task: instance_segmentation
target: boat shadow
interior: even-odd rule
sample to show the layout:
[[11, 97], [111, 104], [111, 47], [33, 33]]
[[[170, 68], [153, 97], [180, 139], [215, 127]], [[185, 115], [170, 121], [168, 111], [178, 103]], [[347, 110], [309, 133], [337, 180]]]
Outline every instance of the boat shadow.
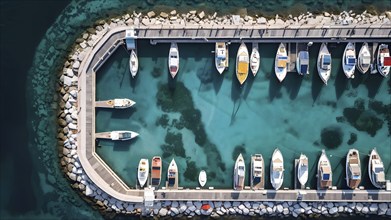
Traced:
[[244, 86], [243, 99], [246, 99], [251, 89], [254, 82], [256, 76], [254, 76], [249, 70], [249, 76], [247, 78]]
[[292, 100], [296, 99], [297, 96], [300, 90], [303, 79], [306, 76], [302, 76], [296, 73], [290, 72], [292, 73], [288, 73], [282, 84], [283, 87], [285, 87], [289, 95], [289, 98]]
[[240, 84], [236, 78], [236, 74], [234, 72], [233, 75], [231, 82], [232, 82], [231, 89], [231, 99], [233, 102], [233, 107], [231, 117], [230, 125], [232, 125], [234, 122], [237, 114], [240, 108], [242, 101], [242, 94], [244, 85], [240, 85]]
[[216, 70], [212, 72], [215, 72], [210, 74], [214, 75], [213, 76], [213, 87], [215, 91], [215, 94], [218, 94], [221, 88], [223, 81], [224, 77], [223, 74], [225, 73], [221, 74]]
[[315, 103], [320, 94], [320, 93], [322, 89], [325, 84], [324, 83], [320, 78], [319, 74], [318, 73], [316, 69], [316, 75], [314, 70], [314, 74], [312, 74], [312, 78], [311, 93], [313, 101], [313, 103]]
[[282, 96], [281, 91], [282, 84], [277, 78], [275, 75], [276, 74], [271, 74], [271, 75], [269, 79], [269, 101], [271, 102], [276, 98], [280, 98]]
[[336, 99], [339, 100], [343, 94], [348, 88], [348, 82], [353, 80], [355, 79], [348, 79], [344, 73], [343, 74], [342, 66], [338, 69], [337, 74], [334, 82], [336, 97]]
[[[373, 74], [375, 75], [370, 75], [365, 79], [363, 83], [366, 87], [368, 91], [368, 97], [370, 98], [374, 98], [378, 92], [381, 86], [381, 85], [385, 78], [379, 74]], [[388, 82], [390, 88], [391, 86], [391, 82], [389, 77]], [[369, 74], [368, 72], [367, 74]]]
[[129, 119], [137, 110], [137, 109], [136, 105], [135, 105], [131, 107], [126, 109], [115, 109], [111, 110], [112, 112], [111, 118], [122, 119]]

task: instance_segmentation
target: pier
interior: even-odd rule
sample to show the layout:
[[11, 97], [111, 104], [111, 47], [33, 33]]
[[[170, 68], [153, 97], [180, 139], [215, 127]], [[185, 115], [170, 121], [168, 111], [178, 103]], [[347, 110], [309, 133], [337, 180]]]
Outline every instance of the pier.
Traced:
[[[295, 47], [295, 52], [291, 56], [295, 59], [296, 47], [294, 43], [323, 42], [390, 42], [391, 36], [391, 25], [345, 26], [296, 26], [282, 27], [277, 25], [270, 27], [263, 25], [246, 26], [242, 25], [211, 26], [205, 25], [172, 25], [168, 26], [162, 25], [154, 25], [150, 26], [140, 26], [134, 27], [138, 39], [149, 39], [152, 44], [173, 42], [194, 43], [212, 43], [217, 41], [240, 42], [257, 42], [261, 43], [274, 42], [281, 42], [290, 43], [290, 47]], [[119, 200], [140, 203], [151, 199], [151, 191], [146, 189], [133, 189], [126, 185], [117, 175], [95, 152], [95, 104], [95, 91], [96, 83], [95, 74], [106, 60], [124, 43], [125, 32], [130, 26], [121, 26], [113, 28], [99, 36], [99, 40], [95, 41], [93, 48], [86, 50], [86, 56], [81, 64], [79, 69], [78, 94], [78, 143], [77, 152], [82, 166], [89, 178], [101, 189], [111, 196]], [[241, 191], [213, 189], [183, 189], [179, 186], [178, 189], [158, 189], [153, 192], [157, 201], [173, 200], [194, 201], [206, 200], [211, 201], [320, 201], [369, 202], [391, 202], [391, 191], [381, 190], [302, 190], [298, 189], [288, 190], [252, 190], [246, 189]]]

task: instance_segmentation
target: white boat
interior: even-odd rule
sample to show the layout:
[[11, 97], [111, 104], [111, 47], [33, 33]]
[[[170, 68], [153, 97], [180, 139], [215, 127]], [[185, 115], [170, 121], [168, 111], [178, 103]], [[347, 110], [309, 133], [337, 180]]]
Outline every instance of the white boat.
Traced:
[[371, 152], [368, 165], [368, 171], [370, 180], [375, 187], [380, 189], [385, 188], [386, 182], [385, 178], [384, 165], [375, 147]]
[[104, 108], [108, 108], [123, 109], [128, 108], [136, 104], [134, 101], [129, 99], [124, 98], [122, 99], [114, 99], [102, 101], [96, 101], [95, 103], [95, 107]]
[[329, 189], [332, 185], [332, 171], [330, 162], [325, 152], [325, 150], [322, 150], [322, 153], [320, 159], [319, 157], [318, 166], [318, 175], [317, 173], [318, 181], [318, 189]]
[[327, 45], [324, 43], [322, 43], [318, 56], [317, 63], [317, 67], [318, 73], [323, 82], [327, 85], [327, 83], [330, 77], [331, 73], [331, 62], [332, 64], [331, 56], [327, 48]]
[[149, 170], [149, 164], [148, 159], [141, 159], [138, 166], [138, 180], [141, 188], [142, 187], [145, 185], [145, 184], [148, 178]]
[[369, 70], [371, 62], [371, 56], [368, 45], [366, 42], [364, 42], [359, 52], [358, 58], [357, 61], [357, 69], [363, 74], [364, 74]]
[[261, 154], [256, 154], [251, 156], [251, 179], [250, 177], [251, 184], [251, 188], [255, 190], [264, 188], [264, 167], [264, 162], [263, 158]]
[[179, 52], [177, 44], [173, 42], [171, 45], [169, 52], [169, 56], [168, 61], [169, 71], [172, 77], [172, 78], [176, 78], [175, 77], [178, 72], [179, 68]]
[[300, 51], [297, 56], [296, 69], [299, 75], [304, 75], [309, 74], [309, 52], [307, 51]]
[[346, 176], [347, 186], [352, 189], [354, 189], [358, 188], [361, 181], [361, 166], [359, 154], [358, 150], [354, 149], [350, 149], [348, 152], [346, 159], [346, 168], [345, 166], [346, 172]]
[[391, 65], [391, 60], [390, 53], [388, 47], [388, 45], [384, 44], [380, 44], [379, 49], [378, 47], [377, 64], [377, 68], [380, 74], [384, 76], [385, 77], [387, 77], [390, 71]]
[[356, 55], [355, 44], [350, 42], [349, 42], [345, 48], [342, 60], [342, 65], [344, 73], [349, 80], [349, 78], [353, 79], [356, 65]]
[[138, 58], [136, 54], [135, 50], [131, 50], [130, 59], [129, 58], [129, 63], [130, 71], [133, 79], [137, 74], [138, 70]]
[[275, 63], [275, 73], [279, 81], [281, 82], [285, 79], [287, 72], [287, 68], [288, 58], [286, 48], [284, 44], [282, 43], [280, 43], [279, 47], [276, 54]]
[[162, 165], [162, 161], [160, 156], [155, 156], [152, 158], [151, 167], [151, 185], [155, 187], [159, 187], [161, 181]]
[[228, 45], [224, 42], [216, 42], [215, 47], [215, 65], [217, 70], [221, 75], [225, 69], [228, 68], [228, 62], [229, 58], [228, 53]]
[[299, 158], [297, 169], [297, 177], [299, 181], [302, 186], [306, 186], [305, 185], [308, 180], [308, 159], [306, 155], [302, 154], [301, 154]]
[[233, 175], [234, 182], [233, 186], [234, 190], [241, 190], [244, 188], [245, 172], [245, 165], [244, 160], [242, 154], [240, 154], [237, 159], [235, 164], [234, 171], [234, 177]]
[[199, 177], [199, 183], [202, 188], [206, 183], [207, 181], [207, 176], [205, 171], [203, 169], [201, 172], [200, 170]]
[[242, 42], [237, 52], [236, 65], [236, 75], [238, 80], [241, 85], [243, 85], [248, 76], [249, 66], [249, 55], [248, 50], [245, 44], [243, 43]]
[[112, 131], [110, 132], [105, 132], [95, 133], [95, 138], [102, 139], [119, 140], [125, 141], [123, 140], [129, 140], [134, 138], [138, 136], [139, 134], [135, 132], [131, 131]]
[[270, 172], [271, 183], [274, 189], [277, 190], [281, 187], [283, 183], [284, 173], [284, 164], [283, 157], [279, 149], [277, 147], [273, 153], [271, 161]]
[[168, 180], [168, 185], [169, 187], [173, 187], [177, 186], [178, 180], [178, 168], [176, 163], [174, 159], [172, 159], [171, 163], [169, 165], [167, 174]]
[[255, 77], [259, 69], [260, 61], [260, 56], [258, 48], [258, 43], [253, 43], [252, 50], [250, 57], [250, 68], [252, 72], [252, 73]]

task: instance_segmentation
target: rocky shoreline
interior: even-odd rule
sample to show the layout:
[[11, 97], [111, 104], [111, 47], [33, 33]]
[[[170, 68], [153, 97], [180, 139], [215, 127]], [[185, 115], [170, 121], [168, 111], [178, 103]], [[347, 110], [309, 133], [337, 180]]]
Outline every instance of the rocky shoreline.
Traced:
[[190, 201], [184, 202], [179, 201], [167, 202], [155, 202], [154, 207], [150, 209], [138, 204], [120, 201], [110, 196], [97, 187], [88, 177], [82, 167], [77, 154], [78, 143], [77, 139], [78, 129], [77, 122], [79, 109], [77, 105], [78, 91], [78, 70], [87, 53], [100, 39], [105, 33], [116, 26], [174, 24], [196, 24], [200, 25], [207, 24], [225, 25], [240, 24], [248, 25], [261, 24], [269, 26], [276, 24], [288, 26], [294, 24], [325, 24], [338, 25], [361, 24], [391, 24], [391, 12], [386, 12], [377, 16], [365, 12], [356, 15], [352, 12], [343, 12], [337, 16], [325, 12], [321, 15], [303, 14], [297, 17], [288, 16], [289, 20], [282, 20], [277, 14], [275, 18], [269, 20], [263, 17], [255, 17], [245, 16], [235, 20], [230, 16], [217, 17], [217, 14], [207, 15], [202, 11], [190, 11], [185, 14], [179, 14], [174, 10], [167, 13], [162, 11], [158, 16], [155, 12], [151, 11], [144, 15], [140, 13], [127, 14], [116, 18], [112, 18], [108, 21], [99, 20], [94, 28], [90, 28], [78, 38], [72, 51], [64, 65], [58, 81], [59, 85], [58, 91], [60, 95], [58, 119], [59, 128], [57, 136], [62, 169], [71, 182], [73, 187], [85, 195], [87, 199], [103, 213], [125, 214], [162, 217], [167, 216], [198, 216], [202, 215], [217, 218], [221, 216], [236, 215], [261, 216], [307, 216], [314, 217], [318, 216], [363, 215], [384, 215], [391, 216], [391, 203], [359, 203], [305, 202], [241, 202], [237, 201], [231, 202], [194, 202]]

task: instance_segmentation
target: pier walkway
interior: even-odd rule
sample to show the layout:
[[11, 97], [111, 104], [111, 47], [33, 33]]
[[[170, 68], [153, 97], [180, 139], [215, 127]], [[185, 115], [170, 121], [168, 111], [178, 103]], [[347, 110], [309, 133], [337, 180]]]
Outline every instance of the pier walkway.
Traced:
[[[86, 56], [79, 68], [78, 95], [78, 143], [77, 152], [82, 166], [89, 178], [102, 190], [116, 199], [129, 202], [144, 202], [144, 190], [133, 189], [126, 185], [106, 163], [95, 153], [95, 74], [102, 65], [123, 42], [127, 26], [121, 26], [112, 29], [98, 37], [100, 41], [96, 41], [92, 49], [86, 50]], [[162, 26], [156, 27], [135, 27], [139, 39], [150, 39], [156, 42], [165, 40], [169, 42], [175, 41], [182, 42], [204, 42], [230, 39], [231, 42], [274, 42], [278, 40], [288, 42], [329, 41], [344, 40], [367, 42], [388, 42], [391, 37], [391, 25], [384, 25], [379, 27], [350, 27], [344, 26], [340, 28], [313, 27], [309, 28], [300, 27], [283, 29], [252, 26], [246, 29], [242, 26], [237, 26], [233, 28], [229, 26], [221, 27], [201, 27], [195, 28], [190, 26], [182, 27], [166, 27]], [[175, 189], [165, 190], [161, 189], [154, 191], [156, 200], [182, 200], [195, 201], [199, 200], [224, 201], [271, 201], [275, 200], [284, 201], [344, 201], [349, 202], [360, 201], [387, 202], [391, 201], [391, 191], [379, 190], [329, 190], [325, 191], [309, 190], [262, 190], [258, 191], [246, 190], [240, 191], [215, 189], [211, 190]]]

